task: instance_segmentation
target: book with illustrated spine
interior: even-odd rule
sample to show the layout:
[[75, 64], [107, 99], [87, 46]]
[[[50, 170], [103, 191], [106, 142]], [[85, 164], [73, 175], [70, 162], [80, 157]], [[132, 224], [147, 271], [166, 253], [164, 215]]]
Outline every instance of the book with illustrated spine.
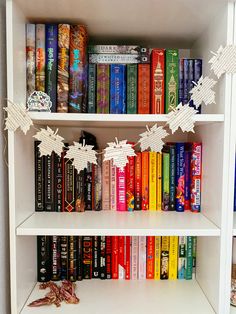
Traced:
[[35, 141], [34, 144], [35, 165], [35, 211], [43, 211], [45, 210], [44, 205], [44, 196], [45, 192], [44, 185], [45, 176], [44, 173], [45, 169], [44, 165], [45, 161], [45, 156], [40, 156], [40, 152], [39, 147], [40, 141]]
[[127, 181], [126, 188], [126, 196], [127, 210], [129, 211], [133, 211], [134, 209], [134, 199], [135, 181], [135, 161], [134, 156], [129, 156], [128, 159], [128, 163], [126, 166], [126, 183]]
[[35, 90], [35, 75], [36, 61], [35, 57], [36, 45], [36, 35], [35, 24], [26, 24], [26, 73], [27, 93], [27, 99]]
[[90, 236], [83, 236], [82, 239], [82, 258], [83, 264], [82, 268], [83, 272], [83, 279], [91, 279], [92, 277], [92, 237]]
[[185, 211], [184, 210], [185, 201], [184, 197], [185, 193], [185, 167], [184, 163], [185, 159], [185, 144], [183, 143], [176, 143], [176, 211], [181, 212]]
[[168, 211], [169, 210], [170, 202], [170, 157], [169, 146], [165, 145], [164, 145], [162, 153], [162, 158], [163, 156], [162, 163], [162, 208], [164, 211]]
[[137, 87], [138, 81], [137, 68], [137, 64], [127, 64], [127, 114], [136, 114], [137, 112]]
[[87, 99], [88, 103], [87, 107], [88, 109], [88, 113], [96, 113], [96, 64], [88, 64], [88, 97]]
[[117, 236], [112, 236], [112, 268], [112, 279], [117, 279], [119, 278], [118, 267], [118, 262], [119, 246], [119, 237]]
[[117, 210], [117, 169], [113, 162], [113, 160], [111, 160], [110, 163], [110, 206], [111, 210]]
[[185, 279], [186, 261], [186, 236], [179, 236], [178, 251], [178, 279]]
[[147, 245], [146, 268], [146, 278], [149, 279], [154, 279], [155, 265], [155, 236], [147, 236]]
[[138, 67], [138, 114], [149, 114], [150, 112], [150, 64], [139, 64]]
[[201, 186], [202, 166], [202, 143], [194, 142], [192, 145], [191, 166], [191, 210], [194, 212], [200, 212], [201, 208]]
[[45, 24], [36, 24], [36, 81], [35, 86], [37, 91], [40, 91], [45, 92], [45, 62], [46, 64], [45, 55]]
[[165, 84], [166, 82], [165, 89], [165, 113], [168, 113], [174, 109], [178, 104], [178, 81], [179, 77], [178, 70], [179, 68], [178, 51], [177, 49], [167, 49], [166, 52], [166, 61], [165, 72], [166, 74], [165, 79], [166, 77]]
[[154, 278], [155, 280], [159, 280], [160, 278], [161, 260], [161, 236], [155, 236], [155, 250], [154, 271]]
[[37, 236], [37, 281], [40, 282], [46, 282], [51, 280], [52, 273], [51, 262], [51, 237], [47, 236]]
[[175, 183], [176, 185], [175, 179], [176, 181], [176, 156], [175, 145], [170, 144], [169, 146], [170, 156], [170, 197], [169, 210], [175, 210], [175, 200], [176, 194], [175, 192], [176, 188]]
[[137, 152], [135, 158], [135, 205], [134, 209], [137, 210], [141, 210], [142, 202], [142, 154], [141, 152]]
[[110, 73], [110, 69], [108, 64], [98, 64], [97, 67], [97, 79], [96, 83], [97, 91], [96, 97], [97, 95], [97, 104], [96, 102], [97, 113], [109, 113], [109, 100], [110, 102], [109, 95], [109, 89]]
[[161, 251], [161, 270], [160, 279], [164, 280], [169, 278], [169, 247], [170, 241], [169, 236], [162, 236]]

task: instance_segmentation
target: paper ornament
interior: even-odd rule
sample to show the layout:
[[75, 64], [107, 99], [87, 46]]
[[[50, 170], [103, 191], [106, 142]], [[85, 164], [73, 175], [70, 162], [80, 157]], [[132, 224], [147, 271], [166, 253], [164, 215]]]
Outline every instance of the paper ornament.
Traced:
[[16, 131], [19, 127], [23, 132], [25, 135], [30, 128], [30, 126], [34, 124], [33, 123], [25, 107], [25, 105], [21, 104], [15, 104], [11, 102], [9, 102], [7, 107], [3, 108], [8, 114], [6, 119], [5, 120], [5, 130], [7, 130]]
[[27, 103], [27, 107], [29, 111], [44, 111], [49, 112], [51, 111], [52, 103], [49, 96], [45, 93], [41, 91], [34, 91], [28, 98]]
[[215, 91], [212, 90], [212, 89], [215, 85], [217, 82], [214, 80], [206, 76], [206, 77], [201, 76], [198, 82], [198, 83], [193, 82], [193, 83], [195, 86], [191, 89], [189, 93], [191, 94], [191, 100], [193, 100], [194, 104], [196, 107], [197, 109], [204, 101], [205, 105], [207, 105], [213, 103], [215, 103]]
[[66, 158], [73, 159], [73, 165], [78, 171], [79, 172], [84, 169], [87, 168], [88, 164], [88, 162], [95, 164], [97, 164], [96, 151], [94, 150], [93, 149], [94, 146], [90, 145], [85, 145], [85, 143], [81, 144], [76, 142], [73, 143], [75, 144], [68, 147], [68, 151], [66, 153]]
[[112, 142], [108, 143], [108, 147], [106, 148], [105, 149], [104, 157], [104, 161], [113, 159], [113, 164], [122, 170], [123, 170], [125, 166], [128, 162], [128, 157], [135, 156], [136, 156], [134, 149], [133, 149], [131, 144], [127, 144], [127, 140], [118, 141], [116, 137], [116, 142]]
[[176, 132], [179, 128], [181, 128], [183, 132], [194, 132], [194, 117], [195, 115], [198, 111], [191, 107], [187, 104], [183, 106], [181, 102], [173, 111], [169, 112], [167, 116], [168, 118], [167, 124], [168, 124], [172, 132], [172, 134]]
[[150, 150], [156, 152], [161, 152], [161, 151], [163, 147], [164, 143], [162, 140], [164, 138], [169, 135], [167, 131], [162, 127], [157, 127], [157, 124], [156, 124], [149, 130], [148, 126], [146, 126], [147, 129], [148, 130], [143, 133], [140, 134], [141, 137], [138, 142], [140, 143], [141, 151], [147, 150], [148, 148], [152, 149]]
[[54, 151], [57, 155], [61, 156], [61, 153], [63, 150], [64, 145], [62, 141], [64, 140], [64, 138], [58, 135], [57, 136], [58, 129], [54, 132], [51, 128], [47, 127], [47, 129], [42, 129], [41, 127], [41, 131], [38, 131], [33, 137], [40, 141], [42, 141], [41, 142], [38, 147], [39, 147], [40, 155], [41, 156], [52, 155], [50, 154]]
[[214, 56], [208, 61], [211, 65], [211, 69], [219, 79], [222, 74], [227, 73], [236, 73], [236, 46], [232, 45], [228, 45], [223, 48], [221, 45], [217, 51], [217, 53], [211, 52]]

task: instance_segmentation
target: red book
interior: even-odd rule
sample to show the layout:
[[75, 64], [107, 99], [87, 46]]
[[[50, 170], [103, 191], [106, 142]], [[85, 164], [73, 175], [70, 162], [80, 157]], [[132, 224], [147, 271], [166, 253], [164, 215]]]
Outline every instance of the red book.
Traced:
[[130, 156], [132, 157], [128, 157], [129, 162], [126, 167], [127, 186], [126, 190], [126, 194], [127, 210], [129, 211], [133, 211], [134, 209], [134, 199], [135, 181], [135, 163], [134, 156]]
[[124, 167], [124, 169], [117, 168], [117, 210], [120, 211], [126, 211], [127, 207], [126, 209], [126, 167]]
[[126, 280], [130, 280], [131, 272], [131, 236], [126, 236], [125, 239], [125, 278]]
[[155, 258], [154, 260], [155, 252], [155, 236], [147, 236], [147, 252], [146, 269], [146, 278], [149, 279], [154, 279], [154, 272]]
[[155, 47], [152, 51], [151, 56], [151, 113], [154, 114], [164, 114], [164, 109], [165, 101], [164, 103], [165, 85], [165, 50], [163, 49], [155, 49]]
[[149, 152], [142, 152], [142, 210], [148, 210], [149, 204]]
[[117, 279], [119, 278], [118, 273], [118, 255], [119, 245], [118, 236], [112, 236], [112, 279]]
[[149, 114], [150, 112], [150, 64], [138, 64], [138, 114]]
[[134, 209], [137, 210], [141, 210], [142, 196], [142, 181], [141, 183], [142, 177], [142, 172], [141, 168], [142, 164], [142, 157], [141, 152], [137, 152], [135, 158], [135, 205]]
[[107, 236], [106, 235], [105, 240], [106, 246], [105, 244], [106, 258], [105, 256], [106, 262], [105, 261], [106, 266], [106, 279], [111, 279], [112, 277], [112, 236]]
[[119, 236], [118, 239], [118, 267], [119, 279], [125, 279], [125, 237], [123, 236]]

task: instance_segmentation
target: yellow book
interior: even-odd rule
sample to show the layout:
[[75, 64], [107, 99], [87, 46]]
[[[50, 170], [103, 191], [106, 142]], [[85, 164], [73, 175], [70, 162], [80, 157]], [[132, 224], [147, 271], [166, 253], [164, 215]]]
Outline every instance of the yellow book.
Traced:
[[162, 210], [162, 153], [157, 153], [157, 210]]
[[149, 210], [155, 211], [156, 209], [156, 199], [157, 201], [156, 192], [156, 184], [157, 186], [156, 179], [156, 175], [157, 157], [157, 153], [155, 152], [150, 152], [149, 155]]
[[154, 273], [154, 278], [155, 280], [159, 280], [160, 278], [160, 271], [161, 255], [161, 236], [155, 236], [155, 256]]
[[169, 238], [171, 237], [167, 236], [162, 236], [161, 241], [161, 270], [160, 279], [164, 280], [167, 279], [168, 279], [169, 273]]
[[178, 236], [170, 236], [169, 256], [169, 279], [175, 280], [177, 279], [178, 263]]

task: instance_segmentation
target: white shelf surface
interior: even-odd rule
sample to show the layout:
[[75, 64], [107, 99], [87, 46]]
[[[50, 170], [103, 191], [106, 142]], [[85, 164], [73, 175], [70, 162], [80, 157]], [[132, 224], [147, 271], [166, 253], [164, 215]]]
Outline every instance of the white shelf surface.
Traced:
[[[36, 112], [30, 112], [30, 116], [34, 123], [35, 124], [43, 125], [66, 126], [94, 127], [142, 127], [149, 123], [154, 123], [163, 124], [167, 122], [167, 115], [165, 114], [158, 115], [152, 114], [90, 114], [86, 113], [82, 114], [72, 113], [58, 113]], [[223, 122], [224, 120], [224, 114], [198, 114], [194, 117], [197, 125], [200, 124]]]
[[128, 212], [106, 211], [94, 212], [96, 211], [88, 211], [81, 213], [35, 212], [21, 224], [17, 227], [16, 231], [17, 235], [185, 235], [208, 236], [220, 236], [220, 229], [210, 221], [202, 213], [182, 212], [184, 213], [172, 212], [156, 212], [144, 211]]
[[236, 314], [236, 307], [235, 307], [231, 305], [230, 308], [230, 314]]
[[215, 313], [198, 284], [195, 280], [186, 281], [175, 280], [177, 281], [163, 281], [145, 280], [141, 281], [109, 280], [104, 281], [98, 280], [85, 280], [81, 282], [77, 282], [77, 295], [80, 299], [80, 303], [76, 305], [63, 304], [59, 309], [55, 306], [36, 308], [31, 308], [26, 305], [31, 302], [44, 296], [45, 291], [40, 291], [36, 285], [20, 314], [46, 314], [50, 313], [65, 314], [119, 314], [123, 313], [136, 314], [150, 313], [163, 314], [171, 314], [175, 313], [188, 314], [197, 314], [201, 313], [207, 314], [211, 314]]

